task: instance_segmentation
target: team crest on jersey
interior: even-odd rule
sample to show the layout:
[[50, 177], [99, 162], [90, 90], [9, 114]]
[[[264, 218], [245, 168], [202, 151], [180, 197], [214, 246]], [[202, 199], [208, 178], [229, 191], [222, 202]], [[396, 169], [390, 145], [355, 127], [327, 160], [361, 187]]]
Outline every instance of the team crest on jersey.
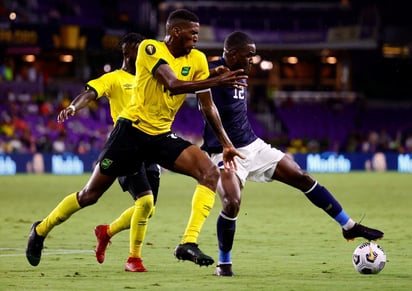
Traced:
[[108, 169], [113, 162], [113, 161], [107, 158], [106, 158], [102, 160], [101, 163], [101, 167], [104, 169]]
[[145, 48], [146, 53], [149, 55], [153, 55], [156, 51], [156, 49], [154, 45], [150, 44], [148, 44]]
[[191, 67], [185, 66], [183, 67], [182, 68], [181, 73], [183, 76], [187, 76], [189, 74], [190, 68]]

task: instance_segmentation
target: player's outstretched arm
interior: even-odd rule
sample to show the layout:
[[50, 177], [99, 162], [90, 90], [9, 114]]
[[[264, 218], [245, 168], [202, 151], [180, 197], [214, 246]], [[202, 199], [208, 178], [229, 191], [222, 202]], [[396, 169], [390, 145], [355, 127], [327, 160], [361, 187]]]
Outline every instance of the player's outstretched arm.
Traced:
[[81, 93], [73, 100], [69, 106], [60, 111], [60, 112], [57, 117], [57, 121], [60, 123], [66, 121], [70, 116], [74, 116], [77, 111], [87, 106], [87, 104], [93, 100], [95, 100], [97, 96], [96, 95], [95, 91], [90, 89], [87, 89], [87, 90]]
[[226, 170], [237, 170], [237, 165], [235, 159], [235, 155], [243, 159], [246, 158], [236, 150], [226, 133], [221, 122], [220, 116], [216, 107], [213, 101], [210, 89], [206, 89], [195, 92], [199, 101], [200, 108], [205, 119], [209, 124], [214, 131], [216, 135], [223, 147], [223, 158], [224, 166]]
[[248, 76], [241, 74], [245, 71], [242, 69], [231, 71], [228, 70], [222, 73], [210, 78], [204, 80], [190, 81], [185, 81], [179, 80], [168, 64], [161, 64], [157, 69], [155, 73], [156, 80], [159, 80], [172, 95], [180, 94], [189, 93], [195, 92], [201, 90], [219, 86], [227, 86], [244, 87], [248, 85], [243, 82], [239, 82], [239, 80], [248, 78]]

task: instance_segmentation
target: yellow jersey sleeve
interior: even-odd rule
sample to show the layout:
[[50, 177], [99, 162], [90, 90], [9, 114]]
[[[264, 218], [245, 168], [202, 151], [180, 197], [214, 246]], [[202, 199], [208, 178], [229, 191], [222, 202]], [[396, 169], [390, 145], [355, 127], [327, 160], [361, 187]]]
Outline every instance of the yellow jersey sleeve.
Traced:
[[146, 39], [140, 44], [138, 54], [136, 61], [136, 68], [135, 87], [131, 101], [127, 107], [121, 112], [121, 117], [131, 120], [136, 127], [148, 134], [155, 135], [165, 133], [171, 130], [171, 126], [177, 112], [185, 100], [186, 94], [172, 95], [155, 77], [155, 73], [158, 67], [166, 63], [176, 75], [177, 79], [184, 81], [189, 81], [202, 80], [208, 78], [209, 72], [206, 56], [198, 50], [194, 49], [187, 55], [177, 58], [170, 53], [165, 43], [160, 41], [150, 39]]
[[86, 84], [86, 88], [94, 90], [97, 94], [97, 98], [105, 97], [108, 99], [110, 107], [110, 113], [114, 123], [115, 123], [120, 113], [130, 100], [132, 95], [133, 89], [134, 79], [134, 75], [131, 74], [123, 70], [115, 70], [115, 71], [104, 74], [98, 78], [91, 80]]

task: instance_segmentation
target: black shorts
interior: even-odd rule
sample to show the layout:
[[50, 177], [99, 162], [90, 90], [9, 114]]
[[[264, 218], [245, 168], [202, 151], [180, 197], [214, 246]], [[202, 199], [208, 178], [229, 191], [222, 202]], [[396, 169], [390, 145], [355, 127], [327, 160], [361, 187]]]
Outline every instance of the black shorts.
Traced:
[[173, 171], [174, 163], [183, 150], [193, 144], [177, 136], [171, 132], [153, 136], [147, 134], [132, 126], [132, 121], [120, 118], [117, 122], [98, 159], [101, 172], [106, 175], [119, 177], [133, 175], [141, 170], [142, 163], [147, 162], [148, 164], [155, 163], [163, 167]]
[[132, 198], [135, 200], [143, 193], [147, 193], [148, 191], [152, 191], [154, 198], [154, 204], [157, 200], [159, 186], [160, 182], [160, 168], [156, 163], [148, 164], [144, 163], [141, 168], [139, 172], [133, 175], [128, 176], [124, 176], [118, 177], [119, 184], [124, 192], [127, 191], [131, 194]]

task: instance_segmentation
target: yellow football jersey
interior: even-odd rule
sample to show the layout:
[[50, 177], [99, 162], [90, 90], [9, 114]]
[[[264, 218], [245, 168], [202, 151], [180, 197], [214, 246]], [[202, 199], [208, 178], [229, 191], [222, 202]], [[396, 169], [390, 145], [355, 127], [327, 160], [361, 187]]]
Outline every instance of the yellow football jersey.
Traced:
[[139, 45], [138, 56], [136, 62], [136, 70], [135, 85], [131, 101], [125, 109], [121, 112], [120, 116], [135, 122], [133, 125], [148, 134], [153, 135], [161, 134], [171, 130], [171, 126], [177, 112], [185, 100], [186, 94], [172, 95], [164, 87], [160, 82], [155, 79], [154, 74], [158, 66], [167, 63], [176, 75], [179, 80], [186, 81], [203, 80], [208, 78], [209, 74], [208, 64], [205, 54], [196, 49], [192, 49], [188, 55], [176, 58], [170, 53], [164, 42], [151, 39], [146, 39]]
[[86, 84], [86, 88], [90, 88], [96, 91], [98, 98], [105, 96], [109, 100], [110, 108], [110, 113], [114, 123], [115, 123], [120, 113], [130, 100], [133, 92], [133, 87], [135, 76], [123, 70], [120, 69], [104, 74], [98, 78], [91, 80]]

